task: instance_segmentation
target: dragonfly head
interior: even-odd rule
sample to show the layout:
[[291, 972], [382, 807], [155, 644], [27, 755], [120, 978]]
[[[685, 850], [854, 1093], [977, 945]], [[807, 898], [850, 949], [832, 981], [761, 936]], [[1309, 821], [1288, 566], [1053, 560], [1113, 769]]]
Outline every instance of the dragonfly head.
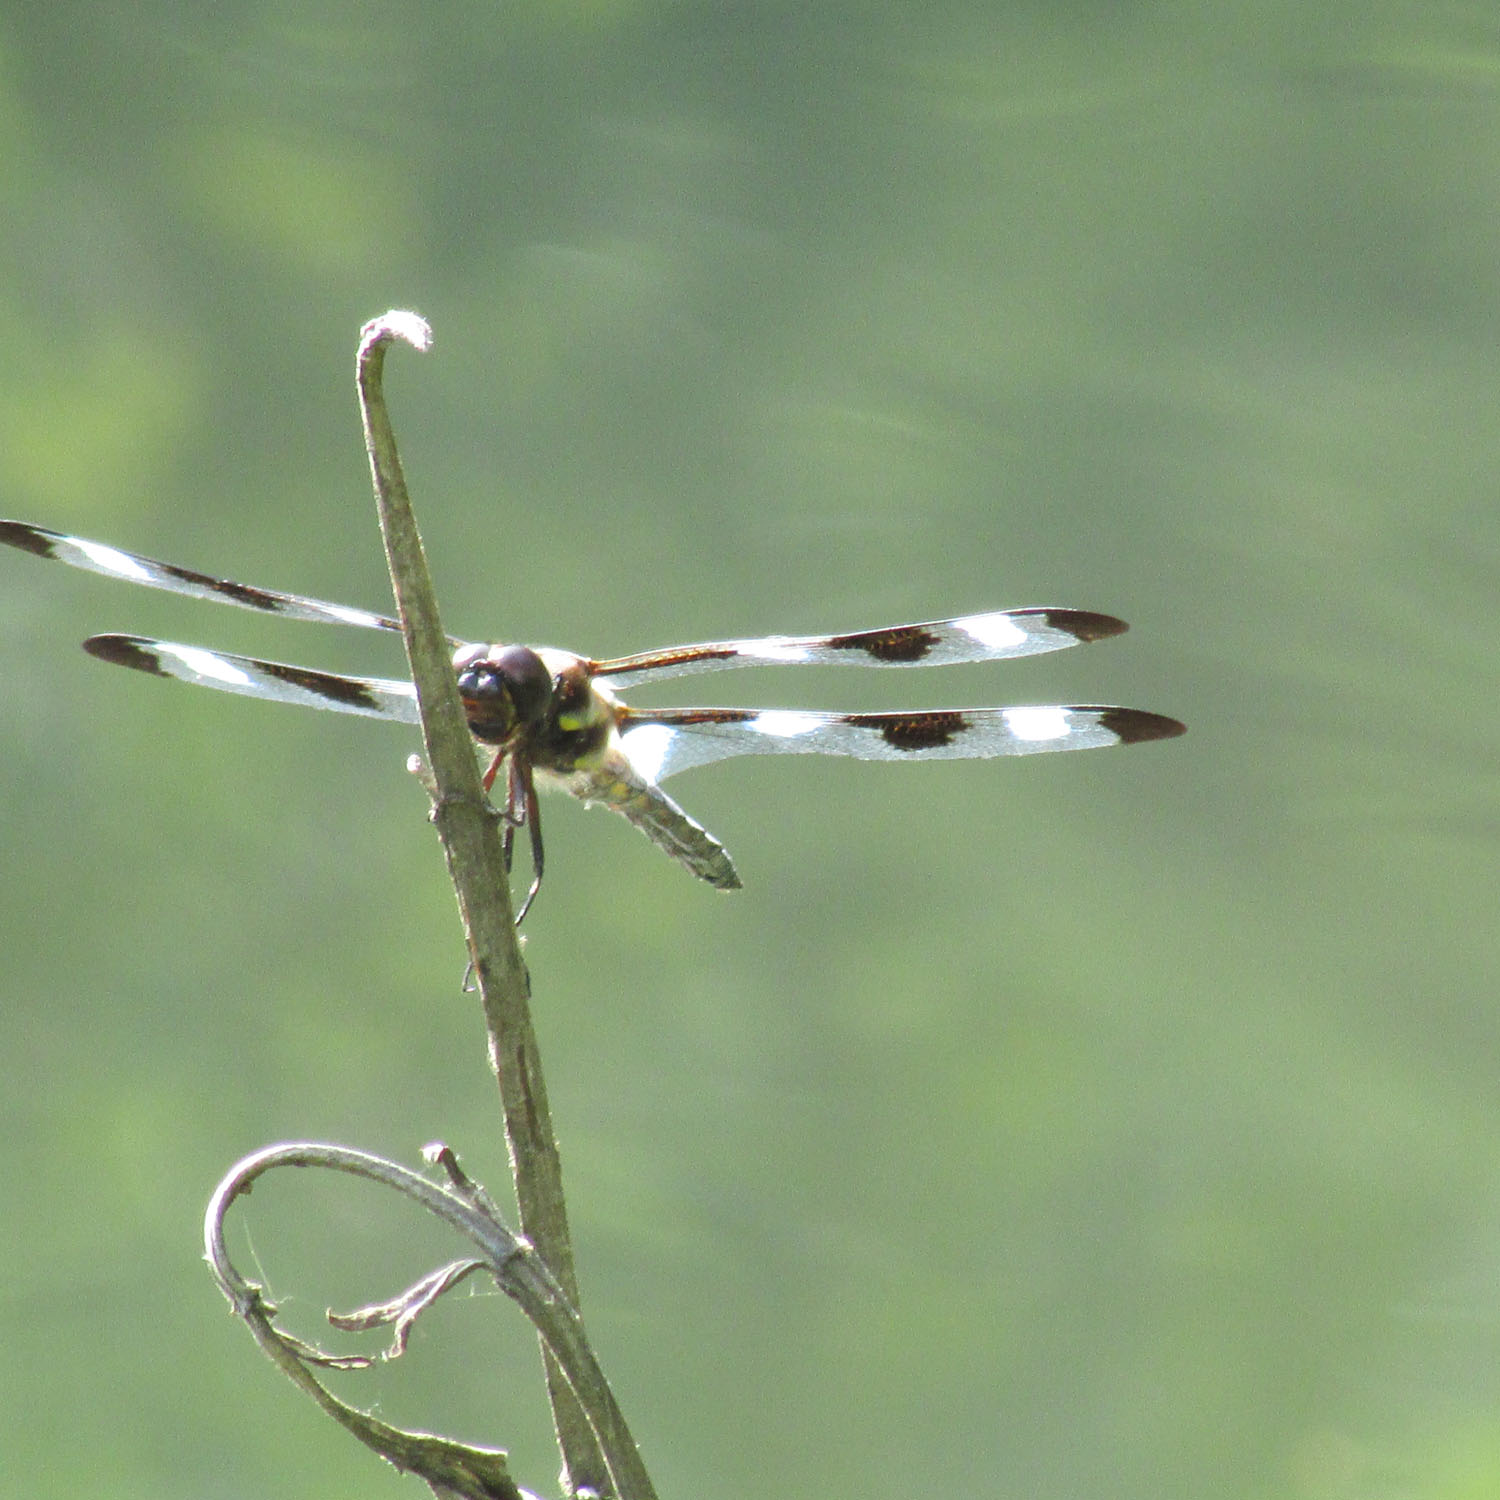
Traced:
[[460, 695], [471, 733], [482, 742], [500, 747], [509, 743], [518, 732], [537, 725], [546, 715], [554, 690], [552, 675], [536, 652], [524, 646], [472, 646], [461, 647], [454, 659]]

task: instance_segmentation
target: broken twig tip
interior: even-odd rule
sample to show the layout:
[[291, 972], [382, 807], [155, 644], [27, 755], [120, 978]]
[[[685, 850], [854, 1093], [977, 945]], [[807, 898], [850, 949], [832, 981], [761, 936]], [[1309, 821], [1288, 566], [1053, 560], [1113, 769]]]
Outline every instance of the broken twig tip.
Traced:
[[420, 352], [426, 352], [432, 344], [432, 333], [429, 323], [414, 311], [393, 309], [366, 324], [362, 331], [360, 343], [363, 349], [400, 339]]

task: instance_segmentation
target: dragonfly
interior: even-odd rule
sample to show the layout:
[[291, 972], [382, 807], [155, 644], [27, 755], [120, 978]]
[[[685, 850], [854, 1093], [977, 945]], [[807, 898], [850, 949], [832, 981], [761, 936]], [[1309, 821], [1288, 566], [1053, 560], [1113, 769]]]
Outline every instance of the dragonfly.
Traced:
[[[639, 708], [622, 702], [618, 691], [682, 676], [754, 666], [864, 666], [886, 668], [964, 664], [1036, 655], [1117, 636], [1128, 627], [1114, 616], [1072, 608], [1027, 607], [822, 636], [777, 636], [673, 646], [600, 661], [559, 649], [449, 638], [462, 706], [478, 752], [486, 756], [485, 789], [505, 772], [503, 850], [509, 871], [517, 830], [527, 829], [533, 878], [516, 920], [524, 919], [540, 887], [545, 860], [537, 788], [553, 787], [618, 812], [675, 861], [720, 891], [743, 884], [725, 845], [660, 789], [669, 776], [731, 757], [756, 754], [822, 754], [885, 762], [985, 758], [1098, 748], [1172, 738], [1185, 732], [1184, 723], [1161, 714], [1119, 706], [1057, 705], [848, 712], [728, 707]], [[84, 641], [84, 650], [106, 662], [239, 695], [410, 724], [420, 723], [415, 688], [410, 681], [340, 674], [135, 635], [102, 633]], [[0, 542], [36, 556], [144, 586], [293, 619], [400, 633], [398, 620], [357, 608], [234, 582], [24, 522], [0, 520]]]

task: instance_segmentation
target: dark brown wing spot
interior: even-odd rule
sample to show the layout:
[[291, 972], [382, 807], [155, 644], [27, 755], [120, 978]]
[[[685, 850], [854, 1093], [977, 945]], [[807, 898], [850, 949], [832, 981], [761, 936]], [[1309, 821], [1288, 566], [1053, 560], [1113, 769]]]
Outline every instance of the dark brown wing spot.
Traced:
[[966, 715], [956, 710], [906, 714], [859, 714], [845, 716], [845, 722], [864, 728], [874, 729], [892, 748], [906, 752], [917, 752], [946, 745], [972, 727]]
[[0, 541], [17, 548], [47, 558], [54, 558], [56, 554], [51, 537], [25, 523], [12, 521], [0, 521]]
[[879, 662], [892, 663], [915, 662], [922, 660], [940, 643], [940, 637], [920, 626], [902, 626], [831, 637], [826, 643], [826, 649], [860, 651]]
[[280, 663], [258, 662], [257, 667], [269, 676], [332, 701], [377, 711], [381, 708], [380, 700], [363, 684], [356, 680], [336, 675]]
[[1096, 709], [1102, 724], [1118, 736], [1122, 743], [1133, 743], [1175, 737], [1186, 732], [1186, 724], [1166, 716], [1134, 709], [1109, 707]]
[[171, 564], [159, 564], [163, 572], [185, 583], [216, 593], [247, 607], [274, 612], [282, 608], [282, 601], [275, 596], [252, 586], [218, 578]]
[[159, 658], [155, 650], [143, 649], [134, 637], [116, 635], [105, 635], [90, 638], [82, 644], [86, 651], [100, 660], [161, 676], [170, 676], [161, 667]]
[[1088, 643], [1120, 634], [1128, 630], [1126, 622], [1114, 617], [1094, 612], [1068, 609], [1045, 608], [1033, 611], [1020, 611], [1019, 613], [1040, 615], [1049, 626], [1072, 635], [1079, 641]]

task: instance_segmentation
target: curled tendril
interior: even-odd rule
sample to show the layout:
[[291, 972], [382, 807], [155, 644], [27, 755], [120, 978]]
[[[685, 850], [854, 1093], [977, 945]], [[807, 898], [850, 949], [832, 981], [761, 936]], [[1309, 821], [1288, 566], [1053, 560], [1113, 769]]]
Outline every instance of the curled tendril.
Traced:
[[264, 1353], [329, 1415], [397, 1468], [419, 1475], [439, 1494], [474, 1500], [525, 1500], [526, 1494], [510, 1477], [503, 1450], [476, 1447], [438, 1436], [397, 1429], [337, 1400], [313, 1375], [314, 1368], [366, 1368], [373, 1362], [367, 1356], [334, 1354], [315, 1347], [275, 1328], [276, 1306], [232, 1264], [225, 1242], [225, 1219], [232, 1204], [264, 1174], [279, 1167], [319, 1168], [361, 1177], [408, 1197], [469, 1241], [478, 1254], [446, 1264], [386, 1302], [328, 1317], [333, 1326], [348, 1331], [389, 1325], [395, 1331], [387, 1359], [401, 1354], [416, 1318], [472, 1274], [487, 1270], [501, 1290], [519, 1305], [557, 1361], [592, 1426], [609, 1471], [613, 1492], [621, 1500], [654, 1500], [654, 1493], [626, 1424], [576, 1314], [556, 1280], [528, 1242], [504, 1224], [485, 1190], [465, 1176], [448, 1147], [433, 1145], [423, 1154], [447, 1174], [443, 1185], [384, 1158], [332, 1144], [292, 1143], [268, 1147], [238, 1161], [214, 1191], [205, 1218], [205, 1255], [221, 1289]]

